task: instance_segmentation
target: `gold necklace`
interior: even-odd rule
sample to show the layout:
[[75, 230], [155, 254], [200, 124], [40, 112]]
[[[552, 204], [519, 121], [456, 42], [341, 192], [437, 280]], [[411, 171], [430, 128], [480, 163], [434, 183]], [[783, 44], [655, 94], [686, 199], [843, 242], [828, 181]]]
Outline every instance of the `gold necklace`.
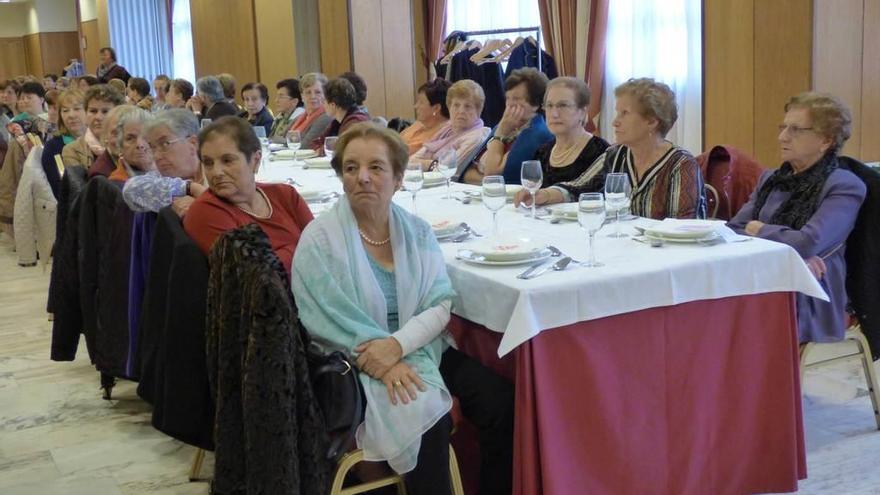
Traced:
[[387, 244], [390, 240], [390, 236], [383, 241], [375, 241], [366, 235], [362, 230], [358, 228], [358, 231], [362, 239], [369, 244], [375, 246], [381, 246]]
[[573, 144], [564, 150], [558, 150], [559, 145], [558, 142], [552, 147], [549, 161], [552, 166], [559, 166], [568, 165], [574, 161], [590, 138], [589, 134], [578, 137]]
[[272, 217], [273, 213], [273, 207], [270, 200], [266, 195], [260, 188], [256, 188], [257, 192], [263, 197], [266, 202], [268, 206], [269, 211], [266, 216], [262, 216], [255, 213], [239, 205], [236, 205], [239, 209], [248, 214], [258, 219], [267, 219]]

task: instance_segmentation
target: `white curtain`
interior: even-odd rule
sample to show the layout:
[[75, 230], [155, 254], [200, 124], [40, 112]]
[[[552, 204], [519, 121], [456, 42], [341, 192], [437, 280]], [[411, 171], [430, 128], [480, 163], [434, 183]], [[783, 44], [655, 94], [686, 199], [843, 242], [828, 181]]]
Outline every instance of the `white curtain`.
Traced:
[[609, 4], [608, 35], [606, 50], [606, 68], [603, 101], [600, 122], [601, 133], [609, 139], [613, 139], [612, 122], [614, 118], [614, 88], [630, 78], [651, 77], [668, 85], [675, 92], [678, 109], [678, 120], [667, 136], [669, 140], [697, 155], [702, 151], [702, 91], [701, 0], [611, 0]]
[[172, 25], [173, 49], [173, 77], [185, 79], [193, 83], [196, 81], [195, 76], [190, 0], [173, 0]]
[[[540, 26], [540, 14], [537, 0], [521, 0], [517, 1], [505, 0], [447, 0], [447, 15], [446, 32], [444, 36], [453, 31], [477, 31], [495, 29], [503, 29]], [[530, 34], [534, 36], [534, 32], [525, 32], [521, 34], [515, 33], [499, 35], [475, 36], [470, 36], [469, 39], [476, 39], [484, 42], [488, 39], [507, 38], [512, 40], [520, 35], [525, 37]], [[542, 39], [542, 46], [547, 46]]]
[[160, 74], [168, 75], [172, 73], [171, 39], [167, 9], [165, 0], [115, 0], [108, 3], [111, 43], [117, 53], [118, 63], [126, 68], [132, 76], [142, 77], [150, 81]]

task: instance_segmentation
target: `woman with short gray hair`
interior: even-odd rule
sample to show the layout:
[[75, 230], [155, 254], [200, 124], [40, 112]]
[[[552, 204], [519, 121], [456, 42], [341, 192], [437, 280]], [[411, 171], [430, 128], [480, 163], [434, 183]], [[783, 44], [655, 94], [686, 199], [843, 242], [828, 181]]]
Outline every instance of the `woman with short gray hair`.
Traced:
[[324, 133], [333, 121], [333, 117], [325, 112], [325, 97], [324, 88], [328, 82], [327, 77], [320, 73], [308, 73], [301, 78], [302, 96], [305, 108], [305, 112], [295, 119], [288, 132], [298, 130], [301, 134], [302, 149], [312, 148], [316, 140], [322, 137]]
[[223, 87], [219, 79], [214, 76], [206, 76], [197, 80], [196, 88], [198, 92], [187, 103], [187, 108], [191, 109], [198, 119], [204, 118], [214, 120], [227, 115], [237, 116], [239, 112], [237, 108], [226, 100]]
[[130, 105], [124, 105], [119, 108], [119, 117], [116, 124], [116, 133], [112, 136], [119, 153], [119, 158], [116, 169], [108, 176], [111, 181], [125, 182], [132, 177], [143, 174], [155, 168], [152, 153], [144, 135], [144, 127], [151, 117], [150, 113], [138, 107]]

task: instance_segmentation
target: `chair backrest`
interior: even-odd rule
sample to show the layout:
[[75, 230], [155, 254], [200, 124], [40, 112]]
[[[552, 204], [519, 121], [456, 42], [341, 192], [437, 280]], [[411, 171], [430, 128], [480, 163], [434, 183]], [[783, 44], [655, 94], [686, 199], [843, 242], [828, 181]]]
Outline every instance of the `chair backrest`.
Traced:
[[749, 156], [730, 146], [718, 145], [697, 157], [705, 183], [712, 186], [716, 190], [718, 199], [713, 217], [728, 220], [733, 217], [748, 200], [750, 195], [757, 185], [759, 179], [765, 168]]
[[720, 198], [717, 189], [707, 182], [704, 185], [705, 194], [707, 206], [707, 212], [708, 218], [713, 219], [717, 218], [717, 215], [719, 207], [719, 202]]

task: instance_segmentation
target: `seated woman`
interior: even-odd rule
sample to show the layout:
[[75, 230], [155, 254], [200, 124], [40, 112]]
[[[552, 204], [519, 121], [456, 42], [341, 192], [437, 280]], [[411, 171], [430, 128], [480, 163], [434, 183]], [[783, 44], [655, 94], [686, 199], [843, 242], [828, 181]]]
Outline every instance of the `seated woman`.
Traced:
[[416, 153], [426, 142], [430, 140], [449, 124], [449, 110], [446, 104], [447, 92], [452, 83], [444, 79], [437, 79], [420, 85], [414, 107], [417, 121], [405, 129], [399, 134], [406, 144], [410, 155]]
[[237, 116], [239, 113], [239, 109], [228, 101], [220, 81], [216, 76], [205, 76], [197, 80], [197, 94], [188, 100], [187, 105], [196, 115], [200, 119], [210, 119], [215, 120], [223, 116]]
[[101, 141], [104, 130], [104, 122], [112, 109], [125, 101], [123, 95], [107, 85], [97, 85], [86, 91], [83, 100], [85, 111], [85, 123], [87, 128], [84, 134], [71, 143], [64, 146], [62, 153], [62, 160], [65, 166], [82, 165], [88, 170], [98, 158], [105, 152], [105, 148]]
[[255, 82], [244, 84], [241, 91], [241, 95], [246, 111], [238, 116], [246, 119], [251, 126], [260, 126], [264, 128], [267, 137], [270, 135], [274, 119], [266, 105], [268, 98], [268, 90], [266, 86], [261, 83]]
[[327, 79], [322, 73], [308, 73], [301, 78], [302, 91], [305, 107], [305, 112], [295, 119], [288, 131], [299, 131], [301, 135], [301, 149], [314, 148], [315, 143], [324, 133], [334, 118], [325, 112], [325, 100], [324, 87], [327, 83]]
[[783, 162], [779, 169], [765, 171], [748, 203], [729, 221], [729, 226], [740, 233], [789, 244], [802, 256], [830, 298], [830, 303], [797, 293], [797, 317], [800, 342], [829, 342], [842, 340], [846, 331], [844, 320], [847, 301], [845, 247], [866, 193], [866, 186], [856, 175], [838, 167], [837, 154], [851, 134], [851, 112], [841, 101], [831, 95], [808, 92], [792, 97], [785, 105], [785, 114], [778, 138]]
[[146, 124], [145, 133], [152, 150], [157, 170], [127, 180], [123, 190], [123, 197], [130, 209], [136, 212], [157, 212], [170, 204], [182, 218], [197, 197], [207, 190], [206, 181], [198, 158], [198, 142], [199, 122], [191, 112], [181, 108], [160, 111]]
[[121, 183], [126, 182], [129, 178], [142, 175], [156, 169], [151, 149], [146, 139], [144, 127], [151, 118], [150, 113], [143, 109], [132, 105], [123, 105], [113, 110], [117, 113], [116, 131], [114, 135], [116, 140], [115, 144], [119, 152], [115, 170], [108, 176], [109, 180]]
[[275, 107], [276, 117], [267, 136], [274, 142], [285, 142], [287, 133], [296, 119], [305, 112], [302, 95], [300, 87], [300, 82], [296, 79], [284, 79], [276, 83]]
[[42, 84], [32, 81], [22, 84], [18, 91], [17, 113], [13, 120], [14, 121], [24, 120], [37, 118], [45, 114], [45, 91]]
[[[590, 102], [590, 92], [585, 82], [579, 79], [570, 77], [560, 77], [548, 82], [544, 105], [547, 124], [554, 139], [539, 148], [533, 158], [541, 162], [543, 171], [543, 186], [547, 188], [559, 183], [576, 179], [586, 172], [591, 165], [596, 164], [592, 180], [594, 184], [586, 189], [601, 191], [604, 187], [604, 173], [603, 162], [596, 159], [610, 146], [605, 140], [586, 131], [584, 125]], [[531, 205], [532, 198], [527, 190], [521, 190], [515, 195], [514, 205], [524, 204]], [[548, 194], [548, 189], [538, 190], [539, 202], [542, 202], [540, 196]]]
[[551, 140], [553, 136], [547, 126], [544, 115], [540, 111], [545, 95], [548, 79], [544, 74], [533, 68], [521, 68], [513, 71], [505, 81], [505, 109], [502, 117], [475, 163], [466, 170], [463, 181], [472, 184], [479, 185], [485, 175], [503, 175], [506, 184], [520, 184], [522, 162], [532, 159], [539, 147]]
[[420, 150], [410, 157], [410, 162], [420, 162], [425, 170], [429, 169], [434, 161], [450, 150], [456, 150], [458, 168], [453, 178], [457, 180], [461, 176], [466, 164], [470, 162], [480, 144], [484, 142], [490, 132], [489, 128], [485, 127], [480, 117], [485, 100], [485, 95], [482, 88], [475, 81], [464, 79], [454, 83], [447, 92], [447, 104], [450, 114], [450, 125], [437, 133], [434, 138], [426, 142]]
[[165, 102], [168, 108], [185, 108], [187, 102], [193, 95], [193, 87], [191, 83], [184, 79], [175, 79], [170, 82], [168, 91], [165, 97]]
[[615, 88], [615, 118], [613, 122], [615, 142], [595, 163], [576, 179], [560, 183], [536, 194], [537, 204], [577, 201], [580, 193], [603, 191], [604, 181], [595, 180], [602, 169], [607, 173], [627, 173], [632, 187], [631, 212], [636, 215], [655, 219], [672, 218], [705, 218], [706, 206], [702, 179], [698, 163], [689, 152], [666, 140], [665, 136], [678, 118], [674, 92], [666, 85], [649, 78], [631, 79]]
[[513, 385], [450, 347], [442, 334], [450, 317], [451, 300], [455, 297], [440, 248], [428, 224], [394, 204], [391, 197], [400, 188], [408, 157], [406, 146], [395, 132], [368, 122], [354, 126], [340, 137], [331, 164], [343, 183], [345, 195], [330, 211], [317, 218], [304, 232], [294, 258], [292, 285], [301, 321], [322, 347], [356, 356], [367, 404], [364, 420], [355, 437], [367, 461], [386, 461], [397, 473], [404, 473], [409, 494], [449, 494], [448, 446], [451, 423], [449, 415], [453, 394], [461, 400], [463, 412], [481, 430], [481, 493], [511, 493], [512, 476]]
[[153, 99], [150, 95], [150, 84], [146, 79], [138, 77], [133, 77], [128, 80], [126, 91], [126, 95], [129, 103], [147, 111], [151, 113], [154, 103]]
[[204, 253], [208, 254], [217, 238], [225, 232], [250, 223], [257, 223], [268, 237], [273, 248], [289, 273], [294, 251], [304, 228], [313, 218], [308, 206], [295, 189], [285, 184], [257, 184], [255, 178], [261, 159], [261, 144], [248, 123], [237, 117], [222, 117], [199, 132], [199, 155], [208, 184], [209, 190], [201, 195], [190, 207], [184, 219], [184, 228]]
[[76, 88], [62, 92], [58, 99], [59, 118], [57, 132], [53, 138], [46, 142], [41, 159], [41, 164], [53, 194], [57, 200], [60, 192], [61, 171], [56, 162], [56, 157], [61, 154], [66, 145], [73, 144], [75, 140], [82, 137], [86, 131], [86, 115], [83, 104], [84, 94]]
[[370, 116], [359, 108], [357, 101], [357, 94], [355, 88], [349, 80], [340, 77], [330, 81], [326, 86], [325, 112], [334, 119], [327, 128], [322, 136], [315, 140], [312, 148], [319, 153], [323, 153], [323, 145], [325, 137], [339, 136], [356, 123], [370, 120]]

